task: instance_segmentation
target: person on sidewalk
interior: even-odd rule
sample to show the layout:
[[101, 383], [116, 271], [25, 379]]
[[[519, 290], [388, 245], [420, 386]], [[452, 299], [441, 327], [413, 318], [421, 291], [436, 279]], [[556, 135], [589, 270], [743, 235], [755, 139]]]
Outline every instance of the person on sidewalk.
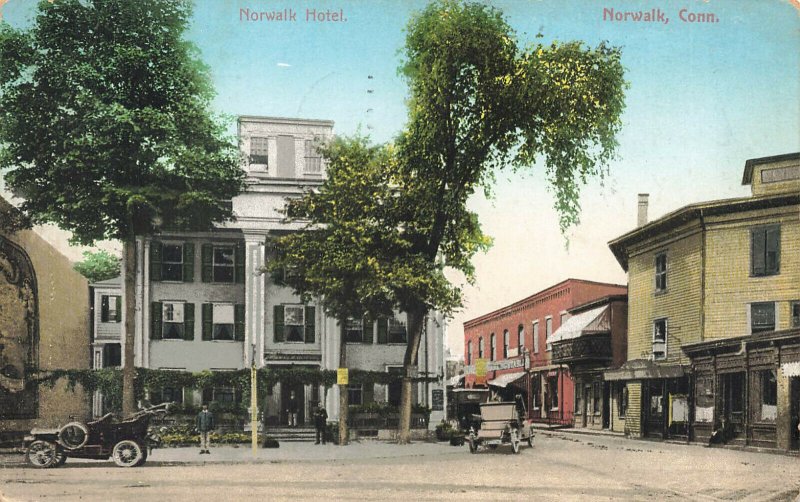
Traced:
[[321, 402], [318, 402], [316, 408], [314, 412], [314, 422], [316, 434], [316, 440], [315, 444], [320, 444], [321, 439], [322, 445], [326, 444], [325, 430], [326, 426], [328, 415], [326, 411]]
[[209, 446], [210, 447], [209, 435], [215, 426], [213, 414], [208, 409], [208, 405], [203, 403], [202, 409], [198, 414], [196, 420], [196, 428], [200, 435], [200, 443], [201, 447], [200, 454], [210, 454]]
[[288, 427], [297, 427], [297, 417], [298, 409], [297, 400], [295, 395], [295, 391], [291, 391], [289, 396], [287, 409], [288, 423]]

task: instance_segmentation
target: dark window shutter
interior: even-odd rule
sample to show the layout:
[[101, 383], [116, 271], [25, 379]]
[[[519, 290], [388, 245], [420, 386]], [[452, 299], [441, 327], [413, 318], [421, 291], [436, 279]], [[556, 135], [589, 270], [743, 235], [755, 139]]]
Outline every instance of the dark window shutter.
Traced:
[[189, 242], [183, 243], [183, 271], [182, 269], [183, 282], [193, 282], [194, 262], [194, 244]]
[[780, 242], [780, 227], [772, 227], [765, 230], [766, 236], [765, 270], [766, 274], [777, 274], [779, 270]]
[[283, 306], [275, 305], [273, 310], [274, 332], [274, 342], [281, 342], [285, 341], [284, 334], [284, 311]]
[[380, 317], [377, 321], [377, 343], [382, 344], [386, 344], [387, 342], [388, 322], [388, 318], [384, 317]]
[[151, 302], [151, 326], [150, 339], [162, 339], [162, 302]]
[[115, 298], [116, 308], [116, 312], [114, 321], [117, 322], [121, 322], [122, 316], [122, 297], [120, 296], [116, 296]]
[[213, 274], [213, 244], [202, 244], [201, 249], [201, 264], [202, 268], [201, 272], [202, 278], [202, 282], [212, 282]]
[[237, 341], [244, 341], [245, 337], [245, 311], [244, 304], [236, 304], [234, 307], [234, 339]]
[[149, 273], [151, 281], [161, 281], [162, 248], [162, 243], [159, 241], [151, 241], [149, 252]]
[[363, 331], [363, 342], [367, 344], [373, 344], [374, 333], [373, 322], [369, 317], [364, 317], [362, 321]]
[[239, 241], [236, 246], [235, 251], [235, 283], [245, 283], [245, 241]]
[[195, 305], [192, 303], [184, 303], [184, 340], [190, 341], [194, 340], [195, 334], [194, 335], [195, 317]]
[[109, 296], [105, 295], [101, 295], [101, 322], [109, 322]]
[[204, 341], [208, 341], [212, 340], [213, 328], [213, 305], [209, 303], [203, 303], [202, 306], [202, 332], [201, 339]]
[[315, 343], [315, 306], [305, 306], [305, 343]]

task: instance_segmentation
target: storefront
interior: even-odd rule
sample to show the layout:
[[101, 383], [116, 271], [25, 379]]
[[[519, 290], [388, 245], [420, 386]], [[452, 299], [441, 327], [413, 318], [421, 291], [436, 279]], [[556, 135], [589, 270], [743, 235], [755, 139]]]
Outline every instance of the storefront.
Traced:
[[691, 358], [695, 376], [694, 385], [695, 400], [691, 426], [692, 440], [707, 444], [716, 430], [715, 441], [727, 444], [773, 448], [785, 450], [798, 448], [797, 424], [800, 413], [800, 330], [794, 329], [692, 344], [683, 347], [684, 352]]

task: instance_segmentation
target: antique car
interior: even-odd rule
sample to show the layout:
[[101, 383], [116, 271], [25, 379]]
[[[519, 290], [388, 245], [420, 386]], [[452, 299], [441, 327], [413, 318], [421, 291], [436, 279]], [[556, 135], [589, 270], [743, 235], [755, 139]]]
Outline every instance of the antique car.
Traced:
[[472, 427], [468, 437], [470, 452], [476, 454], [481, 446], [494, 449], [501, 445], [510, 445], [514, 454], [519, 452], [521, 442], [525, 441], [529, 446], [533, 446], [533, 438], [534, 434], [531, 421], [527, 419], [522, 402], [518, 398], [517, 402], [487, 402], [480, 405], [480, 424], [479, 428]]
[[31, 465], [38, 468], [51, 468], [63, 465], [67, 458], [81, 458], [103, 460], [111, 458], [119, 467], [135, 467], [144, 464], [148, 455], [148, 449], [154, 446], [155, 437], [149, 434], [149, 424], [152, 419], [167, 414], [169, 403], [164, 403], [141, 410], [120, 421], [116, 421], [111, 413], [91, 422], [86, 423], [75, 421], [54, 429], [33, 429], [29, 435], [25, 437], [25, 459]]

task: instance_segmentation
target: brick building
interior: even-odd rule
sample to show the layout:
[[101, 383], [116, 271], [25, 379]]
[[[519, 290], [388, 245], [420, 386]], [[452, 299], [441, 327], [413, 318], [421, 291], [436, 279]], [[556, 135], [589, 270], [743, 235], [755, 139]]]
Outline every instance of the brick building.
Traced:
[[509, 398], [518, 393], [524, 394], [531, 419], [542, 422], [572, 424], [574, 409], [574, 383], [567, 365], [552, 363], [551, 339], [553, 334], [569, 317], [569, 309], [609, 295], [625, 295], [627, 290], [626, 286], [575, 279], [568, 279], [517, 302], [464, 323], [465, 349], [465, 385], [470, 388], [487, 386], [504, 398]]

